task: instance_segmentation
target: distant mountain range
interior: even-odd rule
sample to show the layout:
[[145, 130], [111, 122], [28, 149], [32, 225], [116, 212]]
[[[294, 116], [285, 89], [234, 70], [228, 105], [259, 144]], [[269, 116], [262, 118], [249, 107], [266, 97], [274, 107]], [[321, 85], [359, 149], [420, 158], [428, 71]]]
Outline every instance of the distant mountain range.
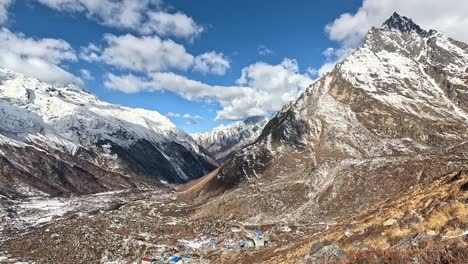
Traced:
[[238, 151], [255, 140], [260, 134], [268, 121], [268, 118], [261, 116], [257, 116], [255, 117], [250, 117], [243, 121], [237, 122], [231, 125], [226, 126], [222, 125], [209, 132], [203, 133], [196, 133], [191, 135], [199, 145], [206, 149], [208, 153], [220, 163], [222, 163], [226, 160], [232, 158], [236, 153]]
[[93, 95], [74, 85], [62, 86], [48, 84], [5, 69], [0, 69], [0, 162], [2, 170], [0, 172], [0, 194], [7, 197], [43, 194], [79, 194], [133, 187], [146, 184], [173, 183], [183, 183], [205, 175], [216, 167], [217, 163], [206, 154], [189, 135], [181, 131], [165, 117], [154, 111], [128, 108], [103, 102]]

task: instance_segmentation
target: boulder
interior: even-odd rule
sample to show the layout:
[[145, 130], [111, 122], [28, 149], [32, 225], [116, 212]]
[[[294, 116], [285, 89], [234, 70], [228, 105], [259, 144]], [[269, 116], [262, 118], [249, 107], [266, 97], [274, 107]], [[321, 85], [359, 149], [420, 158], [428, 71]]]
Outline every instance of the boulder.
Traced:
[[314, 264], [318, 263], [329, 262], [333, 263], [345, 257], [346, 253], [337, 245], [327, 240], [324, 240], [313, 245], [311, 249], [304, 262], [304, 264]]
[[397, 250], [404, 250], [415, 247], [419, 247], [424, 244], [433, 237], [429, 235], [424, 233], [417, 233], [417, 234], [409, 236], [399, 241], [393, 248]]
[[395, 225], [398, 221], [396, 219], [390, 218], [383, 222], [383, 226], [390, 226]]

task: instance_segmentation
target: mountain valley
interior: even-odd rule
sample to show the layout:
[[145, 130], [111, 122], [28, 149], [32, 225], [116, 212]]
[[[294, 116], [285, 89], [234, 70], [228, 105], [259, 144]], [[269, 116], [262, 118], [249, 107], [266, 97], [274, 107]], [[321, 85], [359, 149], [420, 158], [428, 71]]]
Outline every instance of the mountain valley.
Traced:
[[468, 257], [468, 44], [453, 39], [438, 31], [423, 29], [409, 18], [394, 13], [380, 28], [371, 28], [360, 47], [307, 88], [299, 97], [271, 117], [256, 116], [204, 133], [186, 134], [159, 112], [129, 108], [104, 102], [76, 85], [63, 86], [46, 83], [6, 69], [0, 69], [0, 263], [141, 263], [142, 257], [154, 257], [154, 263], [165, 263], [172, 256], [188, 256], [188, 263], [467, 263]]

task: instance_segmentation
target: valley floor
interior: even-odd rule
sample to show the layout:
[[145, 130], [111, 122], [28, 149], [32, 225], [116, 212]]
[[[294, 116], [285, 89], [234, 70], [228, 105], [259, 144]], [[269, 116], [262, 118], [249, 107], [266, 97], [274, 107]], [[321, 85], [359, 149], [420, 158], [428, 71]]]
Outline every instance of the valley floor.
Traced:
[[[0, 200], [0, 263], [7, 263], [137, 263], [144, 256], [166, 259], [172, 256], [190, 255], [192, 263], [211, 263], [218, 261], [230, 263], [241, 255], [252, 256], [263, 251], [258, 248], [239, 248], [238, 242], [253, 230], [259, 230], [269, 237], [269, 244], [264, 249], [268, 250], [295, 238], [318, 231], [322, 227], [288, 226], [278, 225], [258, 226], [253, 223], [240, 222], [233, 220], [220, 221], [216, 220], [195, 220], [190, 217], [198, 208], [178, 201], [174, 190], [133, 190], [122, 191], [64, 198], [32, 198], [22, 201]], [[236, 245], [232, 251], [222, 248], [233, 241]], [[203, 243], [209, 238], [217, 241], [211, 246]], [[249, 259], [246, 263], [252, 263]]]
[[[309, 224], [298, 226], [281, 224], [261, 225], [233, 220], [197, 219], [193, 217], [199, 208], [179, 201], [175, 189], [155, 190], [130, 190], [64, 198], [48, 198], [40, 197], [19, 201], [0, 199], [0, 263], [137, 263], [144, 256], [166, 259], [172, 256], [190, 256], [190, 263], [395, 263], [466, 263], [468, 254], [468, 170], [464, 169], [442, 176], [430, 183], [418, 185], [404, 193], [396, 199], [383, 202], [353, 217], [332, 225]], [[260, 230], [269, 241], [265, 247], [240, 248], [237, 244], [230, 251], [222, 245], [236, 244], [254, 230]]]

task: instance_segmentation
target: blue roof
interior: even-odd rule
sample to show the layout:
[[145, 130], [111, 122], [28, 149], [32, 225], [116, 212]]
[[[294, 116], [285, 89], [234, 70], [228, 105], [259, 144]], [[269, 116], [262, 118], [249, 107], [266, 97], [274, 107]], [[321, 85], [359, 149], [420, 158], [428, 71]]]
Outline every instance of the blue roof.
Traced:
[[252, 231], [256, 234], [257, 237], [261, 237], [262, 236], [262, 232], [260, 232], [260, 231], [255, 229], [255, 230]]
[[169, 260], [169, 262], [179, 262], [177, 261], [181, 260], [181, 258], [177, 256], [173, 256], [175, 257], [171, 257]]

